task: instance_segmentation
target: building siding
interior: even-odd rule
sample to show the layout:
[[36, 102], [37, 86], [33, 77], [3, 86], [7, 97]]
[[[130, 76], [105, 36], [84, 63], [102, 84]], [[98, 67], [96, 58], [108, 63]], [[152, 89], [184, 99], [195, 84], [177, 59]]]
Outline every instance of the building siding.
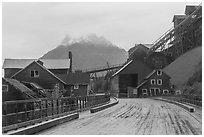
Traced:
[[[19, 81], [23, 81], [32, 82], [36, 83], [46, 89], [53, 89], [55, 85], [59, 83], [60, 89], [63, 89], [64, 88], [64, 84], [52, 75], [46, 71], [46, 70], [42, 68], [36, 63], [33, 63], [30, 65], [25, 69], [21, 72], [12, 78], [19, 80]], [[35, 78], [30, 76], [30, 72], [31, 70], [35, 70], [39, 71], [39, 77], [35, 77]]]
[[[145, 77], [150, 73], [152, 72], [152, 69], [151, 69], [145, 65], [145, 64], [140, 61], [136, 60], [135, 60], [131, 63], [118, 74], [115, 76], [111, 78], [111, 91], [115, 96], [120, 97], [120, 93], [122, 93], [121, 96], [125, 96], [127, 95], [128, 97], [128, 87], [130, 87], [131, 88], [131, 86], [129, 86], [126, 84], [127, 86], [122, 89], [120, 89], [121, 85], [122, 82], [123, 84], [123, 81], [119, 81], [122, 79], [119, 78], [121, 74], [122, 75], [137, 75], [137, 80], [135, 82], [137, 83], [134, 83], [135, 87], [132, 87], [132, 88], [136, 88], [138, 84], [139, 85], [142, 81], [143, 83], [144, 77]], [[124, 82], [125, 84], [125, 81]], [[123, 94], [125, 95], [122, 95]]]
[[5, 68], [4, 71], [4, 77], [6, 78], [10, 78], [11, 77], [16, 73], [22, 69], [16, 68]]
[[111, 79], [111, 96], [118, 97], [119, 91], [119, 86], [118, 75], [114, 77]]
[[[157, 95], [161, 95], [163, 94], [163, 90], [169, 90], [170, 93], [171, 89], [170, 80], [169, 76], [168, 76], [164, 73], [161, 74], [163, 75], [157, 75], [155, 72], [147, 81], [146, 83], [141, 86], [136, 90], [138, 90], [138, 94], [137, 97], [144, 97], [143, 94], [142, 89], [147, 89], [147, 92], [148, 96], [155, 96], [155, 93], [153, 93], [149, 90], [152, 88], [152, 89], [156, 88], [160, 89], [160, 92], [156, 93], [156, 97]], [[157, 82], [158, 79], [162, 79], [162, 85], [158, 85]], [[151, 84], [151, 79], [155, 79], [156, 80], [156, 84], [152, 85], [154, 84]]]
[[2, 80], [2, 85], [8, 85], [8, 91], [3, 92], [2, 90], [2, 100], [3, 102], [6, 101], [20, 100], [29, 99], [25, 96], [26, 95], [22, 93], [22, 92], [15, 88], [3, 79]]

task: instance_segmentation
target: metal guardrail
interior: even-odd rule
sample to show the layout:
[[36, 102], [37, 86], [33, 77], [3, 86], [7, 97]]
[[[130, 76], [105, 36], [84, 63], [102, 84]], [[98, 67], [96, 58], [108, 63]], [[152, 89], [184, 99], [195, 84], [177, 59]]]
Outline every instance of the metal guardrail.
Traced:
[[58, 117], [62, 114], [66, 113], [67, 114], [75, 113], [77, 112], [86, 110], [91, 108], [92, 107], [98, 106], [106, 103], [110, 101], [110, 95], [95, 95], [93, 96], [75, 97], [71, 97], [56, 99], [47, 99], [47, 98], [32, 100], [27, 100], [11, 101], [3, 102], [2, 105], [2, 123], [3, 129], [9, 128], [12, 129], [16, 127], [22, 123], [26, 123], [23, 125], [28, 125], [29, 123], [36, 124], [32, 122], [35, 121], [41, 122], [52, 118]]

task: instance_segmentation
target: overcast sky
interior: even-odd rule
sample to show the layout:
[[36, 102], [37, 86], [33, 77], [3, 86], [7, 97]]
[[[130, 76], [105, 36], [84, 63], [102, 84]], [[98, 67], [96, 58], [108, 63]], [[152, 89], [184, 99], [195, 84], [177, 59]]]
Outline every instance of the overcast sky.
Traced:
[[173, 26], [172, 21], [174, 14], [184, 14], [186, 4], [192, 4], [197, 5], [200, 3], [58, 3], [3, 3], [2, 8], [3, 13], [2, 18], [3, 31], [2, 34], [2, 59], [7, 58], [38, 58], [50, 50], [59, 45], [66, 35], [70, 35], [72, 37], [78, 37], [86, 35], [93, 32], [99, 36], [103, 36], [119, 47], [129, 50], [136, 43], [152, 43], [172, 26]]

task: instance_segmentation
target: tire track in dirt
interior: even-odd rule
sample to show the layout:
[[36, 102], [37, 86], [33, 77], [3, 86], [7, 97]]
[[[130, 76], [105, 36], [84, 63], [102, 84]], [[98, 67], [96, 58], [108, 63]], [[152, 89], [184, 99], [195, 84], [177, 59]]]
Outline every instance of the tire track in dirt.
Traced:
[[[196, 128], [192, 126], [189, 121], [191, 120], [189, 119], [195, 118], [191, 116], [193, 115], [191, 114], [187, 111], [182, 108], [181, 108], [177, 106], [173, 106], [173, 108], [171, 104], [171, 107], [168, 107], [168, 111], [172, 113], [174, 117], [174, 121], [175, 119], [174, 123], [176, 123], [177, 128], [179, 132], [176, 132], [176, 134], [200, 134], [194, 129]], [[186, 117], [185, 115], [190, 115], [190, 117]], [[194, 122], [196, 121], [191, 121], [191, 123]], [[171, 119], [171, 116], [170, 117]]]

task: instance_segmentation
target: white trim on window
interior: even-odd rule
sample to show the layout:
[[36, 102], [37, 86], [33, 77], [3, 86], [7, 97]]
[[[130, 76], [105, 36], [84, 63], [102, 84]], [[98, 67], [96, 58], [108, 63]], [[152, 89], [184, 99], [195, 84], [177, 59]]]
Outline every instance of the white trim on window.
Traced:
[[164, 91], [163, 89], [163, 94], [168, 94], [169, 92], [169, 90], [165, 89]]
[[143, 96], [144, 95], [148, 95], [147, 90], [148, 89], [142, 89]]
[[31, 70], [30, 73], [30, 77], [35, 78], [35, 77], [39, 77], [39, 71], [37, 70]]
[[2, 85], [2, 91], [4, 92], [8, 92], [8, 85]]
[[151, 79], [151, 85], [155, 85], [156, 84], [156, 80], [155, 79]]
[[158, 79], [157, 81], [157, 85], [162, 85], [162, 79]]
[[162, 70], [157, 70], [157, 75], [162, 75]]
[[74, 89], [79, 89], [79, 85], [78, 84], [74, 84]]

